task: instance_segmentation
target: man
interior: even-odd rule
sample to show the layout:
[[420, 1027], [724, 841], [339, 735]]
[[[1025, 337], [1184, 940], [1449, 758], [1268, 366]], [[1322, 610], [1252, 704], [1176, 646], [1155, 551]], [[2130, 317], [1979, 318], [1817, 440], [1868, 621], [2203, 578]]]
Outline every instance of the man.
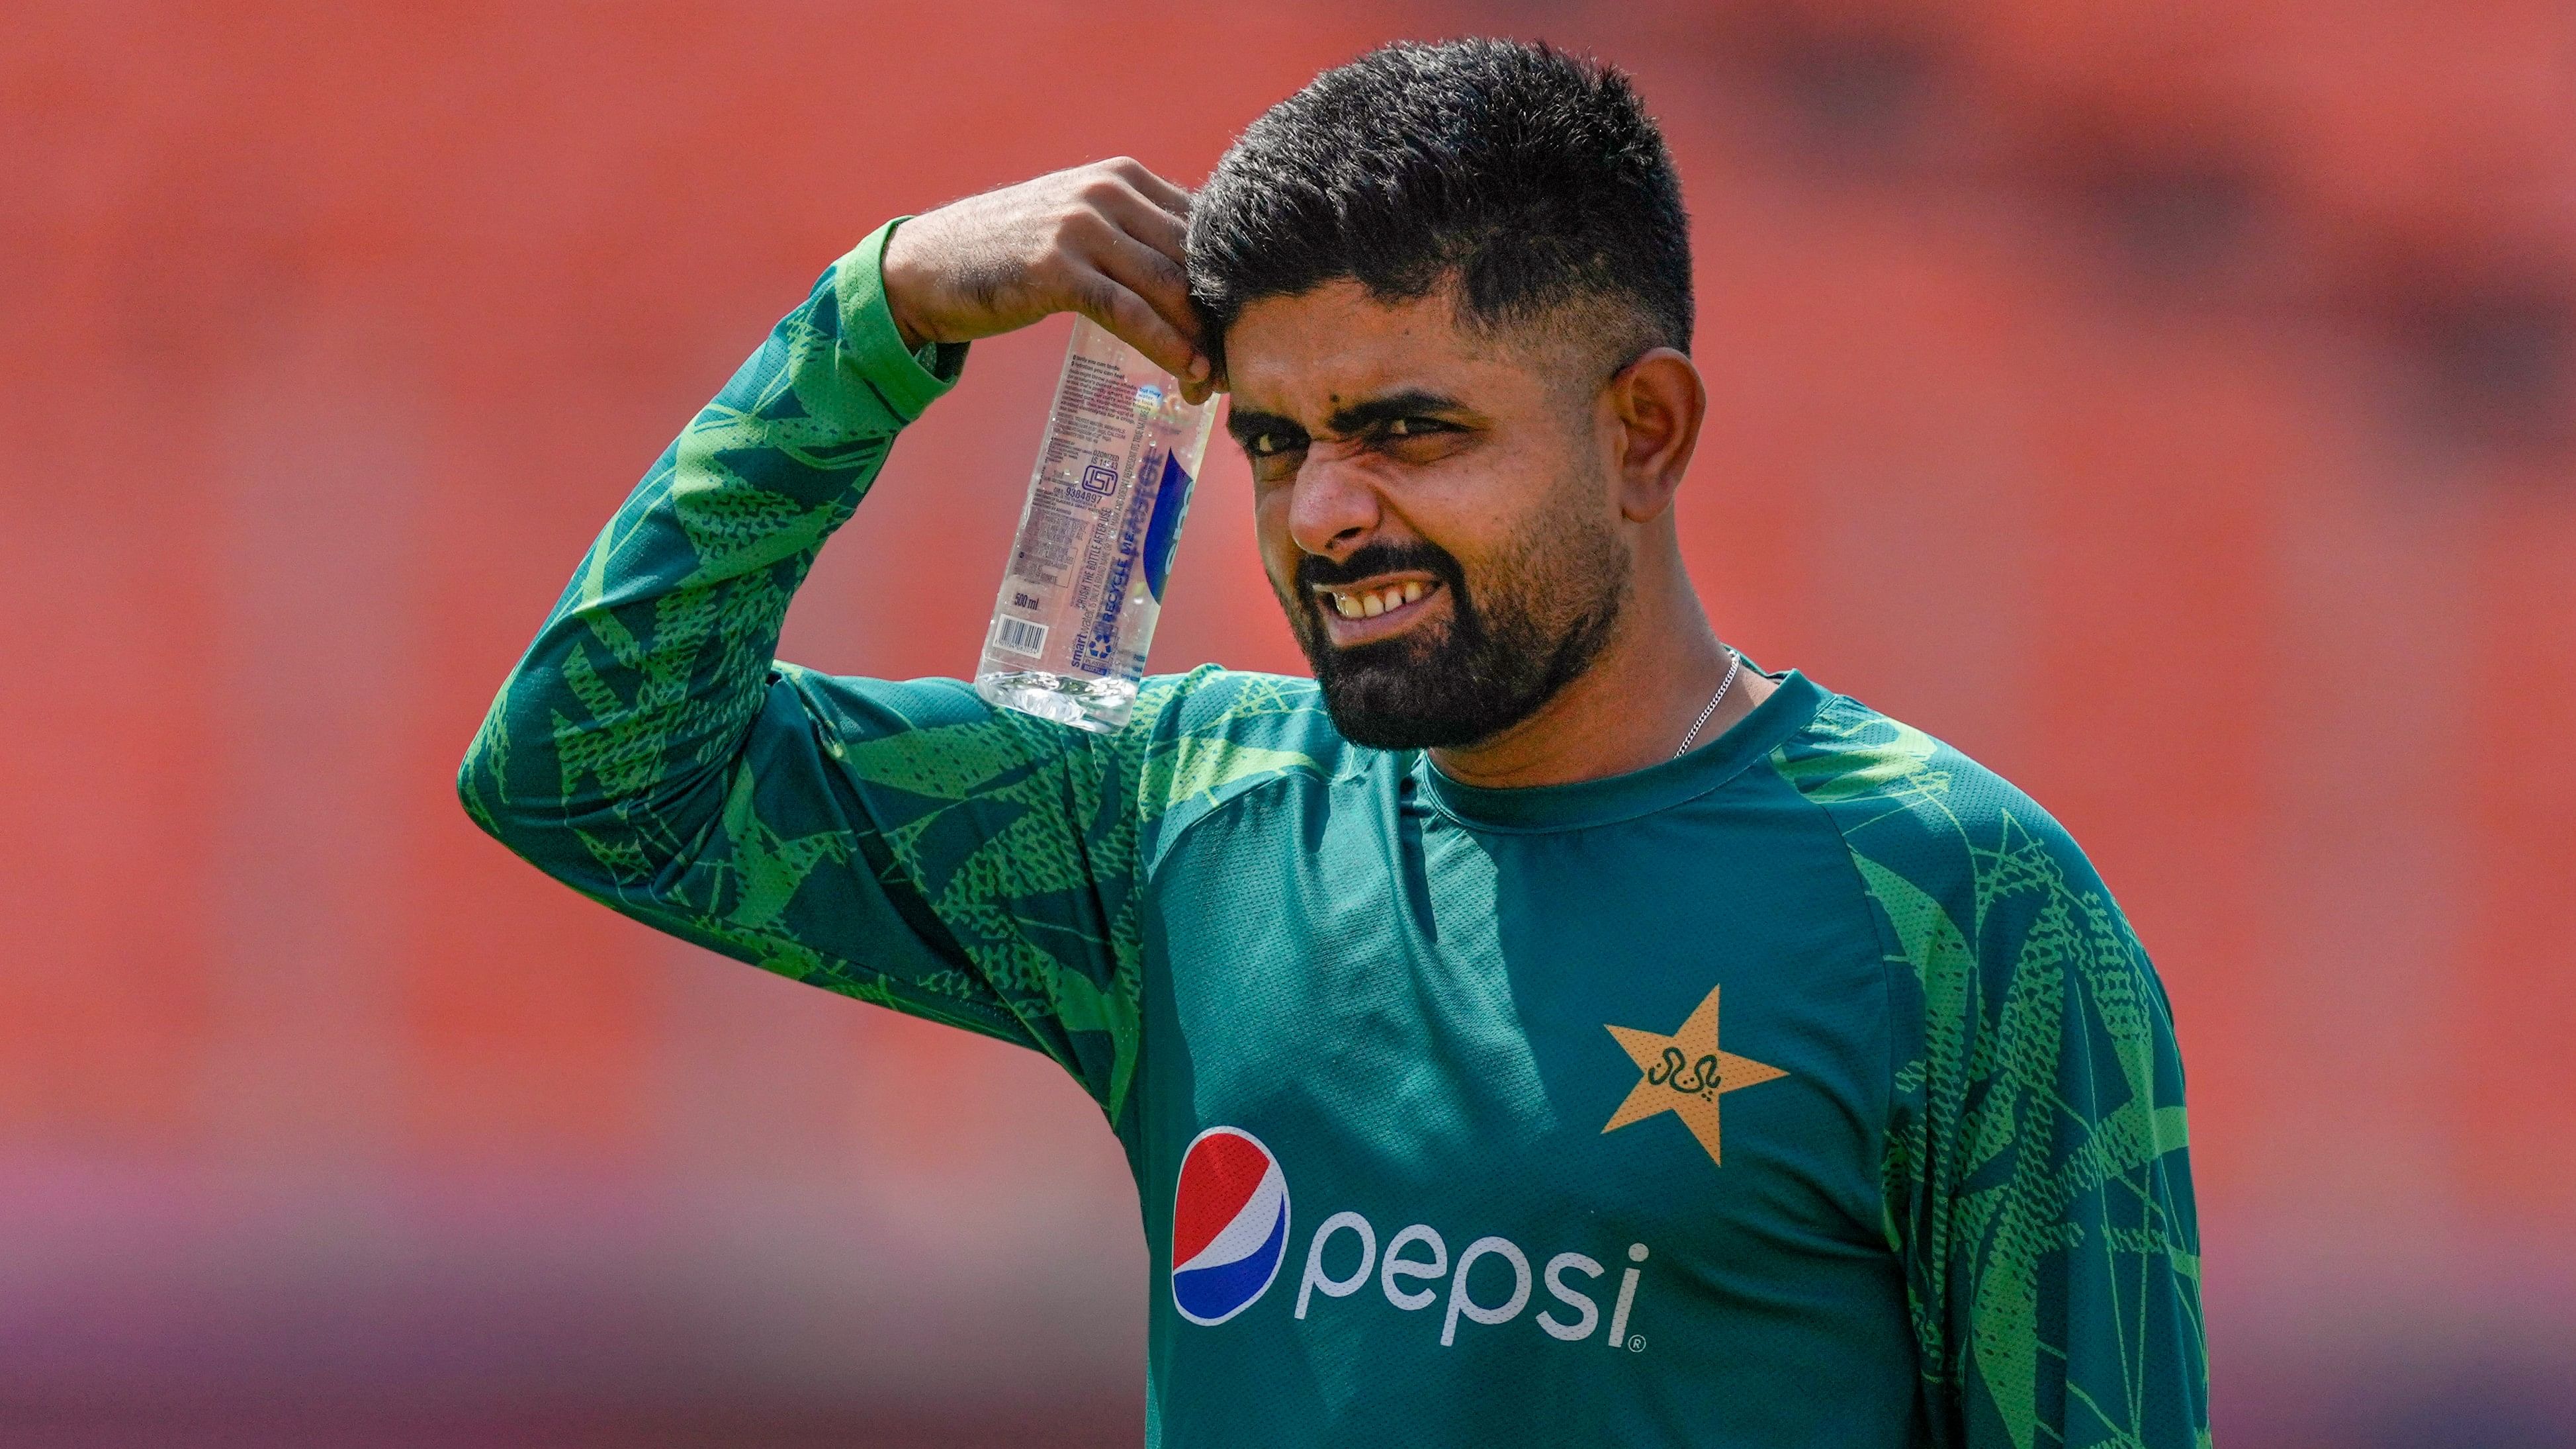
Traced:
[[[826, 988], [1032, 1046], [1059, 1060], [1102, 1106], [1136, 1173], [1152, 1263], [1148, 1441], [1179, 1445], [2189, 1445], [2207, 1442], [2196, 1239], [2170, 1010], [2145, 956], [2073, 841], [2026, 796], [1926, 734], [1721, 645], [1684, 574], [1672, 509], [1707, 403], [1693, 364], [1687, 221], [1662, 139], [1619, 74], [1536, 46], [1471, 41], [1389, 47], [1326, 74], [1251, 126], [1195, 199], [1126, 160], [1055, 175], [887, 225], [842, 259], [663, 458], [603, 533], [471, 746], [459, 788], [482, 827], [584, 894], [678, 935]], [[1147, 681], [1127, 729], [1104, 737], [989, 708], [962, 682], [833, 678], [772, 659], [783, 611], [826, 536], [849, 517], [901, 427], [956, 383], [968, 342], [1070, 308], [1104, 322], [1205, 393], [1231, 387], [1230, 430], [1252, 459], [1261, 554], [1316, 680], [1205, 670]]]

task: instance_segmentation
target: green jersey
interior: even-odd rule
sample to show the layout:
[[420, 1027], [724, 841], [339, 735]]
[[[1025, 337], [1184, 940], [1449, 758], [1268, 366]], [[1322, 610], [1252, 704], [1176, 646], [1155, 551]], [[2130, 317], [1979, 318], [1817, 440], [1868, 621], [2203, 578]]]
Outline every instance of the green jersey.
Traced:
[[825, 538], [851, 515], [900, 428], [955, 382], [964, 349], [905, 351], [880, 296], [881, 231], [839, 262], [660, 460], [602, 533], [469, 749], [459, 788], [476, 821], [545, 871], [618, 911], [775, 972], [1047, 1052], [1098, 1102], [1133, 1166], [1152, 1265], [1147, 1441], [1173, 1445], [2181, 1446], [2207, 1443], [2205, 1368], [2180, 1072], [2166, 996], [2112, 900], [2065, 832], [2023, 794], [1940, 742], [1793, 673], [1723, 736], [1668, 764], [1569, 785], [1496, 791], [1447, 780], [1423, 753], [1358, 748], [1337, 735], [1310, 681], [1209, 669], [1147, 680], [1128, 728], [1105, 737], [990, 708], [963, 682], [842, 679], [774, 660], [783, 613]]

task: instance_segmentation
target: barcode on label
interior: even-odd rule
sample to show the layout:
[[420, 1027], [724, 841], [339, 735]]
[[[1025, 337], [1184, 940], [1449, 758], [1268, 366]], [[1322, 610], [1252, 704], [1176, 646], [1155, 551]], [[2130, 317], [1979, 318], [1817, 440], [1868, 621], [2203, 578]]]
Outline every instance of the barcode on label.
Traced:
[[996, 619], [993, 643], [997, 649], [1036, 658], [1043, 654], [1048, 628], [1035, 622], [1003, 614]]

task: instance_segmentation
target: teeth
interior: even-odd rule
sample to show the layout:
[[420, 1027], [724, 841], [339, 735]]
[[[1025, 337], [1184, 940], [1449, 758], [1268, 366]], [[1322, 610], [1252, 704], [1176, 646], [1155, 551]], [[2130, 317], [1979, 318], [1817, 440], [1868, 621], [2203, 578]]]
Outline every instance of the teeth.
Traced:
[[1337, 590], [1325, 590], [1325, 595], [1335, 612], [1347, 619], [1374, 618], [1420, 600], [1427, 592], [1427, 584], [1414, 579], [1373, 592], [1350, 593]]

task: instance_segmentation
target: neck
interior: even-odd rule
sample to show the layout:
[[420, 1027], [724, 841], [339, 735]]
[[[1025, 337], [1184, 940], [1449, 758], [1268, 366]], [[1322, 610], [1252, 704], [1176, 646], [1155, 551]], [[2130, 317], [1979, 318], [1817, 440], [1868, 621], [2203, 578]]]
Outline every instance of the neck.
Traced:
[[[1668, 761], [1723, 679], [1732, 657], [1711, 626], [1685, 577], [1676, 569], [1656, 571], [1656, 583], [1643, 578], [1613, 636], [1588, 669], [1521, 723], [1470, 746], [1431, 750], [1441, 773], [1466, 785], [1506, 788], [1560, 784], [1629, 772]], [[1717, 738], [1773, 690], [1772, 682], [1745, 668], [1698, 733], [1694, 749]]]

